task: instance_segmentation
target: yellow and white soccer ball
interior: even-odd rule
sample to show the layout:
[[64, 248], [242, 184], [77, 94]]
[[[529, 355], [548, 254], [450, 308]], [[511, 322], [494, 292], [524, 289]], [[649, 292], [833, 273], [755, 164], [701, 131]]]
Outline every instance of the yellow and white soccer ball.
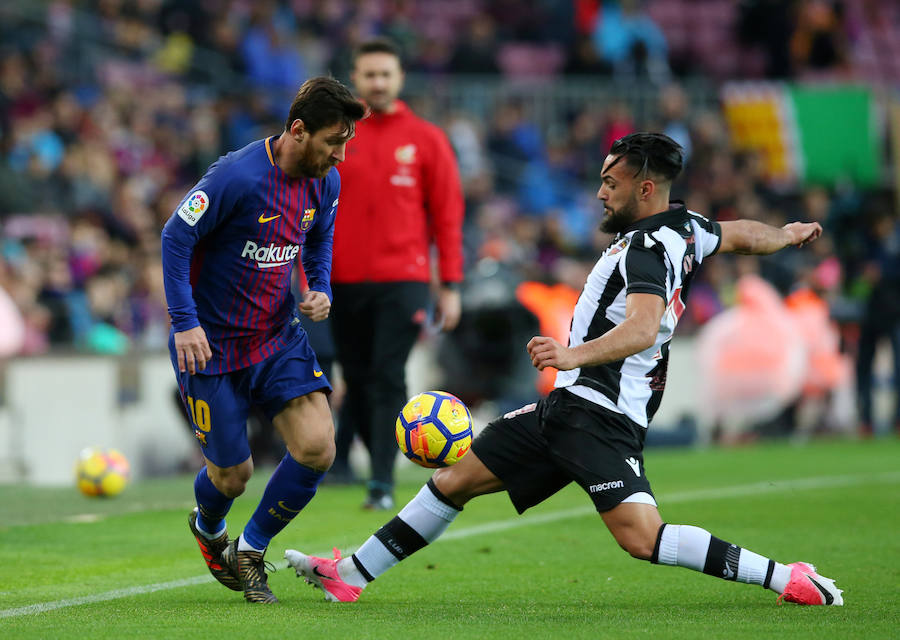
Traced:
[[77, 486], [84, 495], [94, 497], [111, 497], [120, 494], [128, 483], [130, 475], [130, 465], [122, 453], [115, 449], [108, 449], [93, 447], [82, 450], [75, 469]]
[[473, 436], [471, 415], [465, 404], [452, 394], [441, 391], [428, 391], [419, 394], [410, 399], [399, 414], [396, 423], [396, 438], [400, 449], [406, 457], [423, 467], [433, 468], [454, 465], [470, 449]]

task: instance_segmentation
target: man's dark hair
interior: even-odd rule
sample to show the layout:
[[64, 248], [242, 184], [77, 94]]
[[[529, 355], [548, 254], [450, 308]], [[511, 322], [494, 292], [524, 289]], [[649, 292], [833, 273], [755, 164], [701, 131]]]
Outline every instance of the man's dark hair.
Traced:
[[343, 123], [345, 132], [349, 138], [355, 128], [355, 123], [365, 115], [365, 106], [357, 100], [343, 84], [331, 77], [320, 76], [309, 79], [301, 86], [292, 103], [286, 123], [286, 129], [289, 130], [293, 122], [298, 119], [303, 121], [306, 131], [312, 134], [321, 129], [339, 123]]
[[353, 51], [352, 59], [354, 66], [359, 57], [367, 54], [376, 53], [386, 53], [395, 56], [402, 67], [402, 58], [400, 48], [391, 39], [380, 36], [365, 40], [356, 47]]
[[607, 170], [624, 158], [627, 165], [635, 170], [635, 177], [645, 177], [649, 174], [660, 177], [669, 182], [673, 181], [680, 173], [683, 165], [683, 151], [681, 146], [668, 136], [659, 133], [640, 132], [627, 135], [614, 141], [610, 149], [610, 155], [619, 156], [609, 166]]

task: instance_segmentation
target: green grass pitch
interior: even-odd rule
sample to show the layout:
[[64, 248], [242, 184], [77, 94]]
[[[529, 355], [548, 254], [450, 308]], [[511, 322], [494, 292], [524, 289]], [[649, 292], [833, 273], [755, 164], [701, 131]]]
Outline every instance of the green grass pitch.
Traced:
[[[185, 522], [193, 501], [190, 476], [139, 482], [112, 500], [86, 499], [74, 490], [0, 486], [0, 638], [23, 638], [479, 638], [891, 638], [900, 638], [900, 440], [885, 438], [870, 441], [827, 441], [798, 446], [783, 443], [724, 450], [650, 450], [645, 453], [648, 472], [666, 521], [703, 526], [721, 538], [785, 562], [809, 560], [844, 589], [845, 607], [776, 606], [774, 594], [755, 586], [726, 582], [679, 568], [653, 566], [630, 558], [619, 549], [581, 491], [571, 486], [524, 516], [517, 516], [503, 493], [470, 502], [445, 536], [371, 584], [357, 604], [331, 604], [287, 569], [281, 555], [288, 546], [323, 555], [334, 546], [351, 551], [393, 514], [362, 512], [362, 488], [323, 486], [310, 506], [273, 542], [268, 555], [279, 569], [268, 579], [281, 604], [255, 607], [211, 580]], [[228, 520], [234, 536], [249, 516], [271, 470], [259, 469], [245, 496], [237, 500]], [[400, 506], [416, 492], [429, 474], [403, 463], [397, 497]]]

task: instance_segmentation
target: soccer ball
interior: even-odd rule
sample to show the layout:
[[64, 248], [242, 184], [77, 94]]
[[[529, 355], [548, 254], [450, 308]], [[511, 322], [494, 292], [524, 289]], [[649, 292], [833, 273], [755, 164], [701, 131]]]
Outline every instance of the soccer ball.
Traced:
[[473, 435], [471, 414], [464, 403], [451, 394], [441, 391], [429, 391], [417, 395], [410, 399], [399, 414], [396, 423], [396, 438], [400, 449], [405, 456], [420, 466], [431, 468], [451, 466], [456, 463], [470, 449]]
[[77, 486], [84, 495], [94, 497], [111, 497], [121, 493], [128, 481], [130, 474], [130, 465], [122, 453], [114, 449], [88, 448], [81, 452], [75, 470]]

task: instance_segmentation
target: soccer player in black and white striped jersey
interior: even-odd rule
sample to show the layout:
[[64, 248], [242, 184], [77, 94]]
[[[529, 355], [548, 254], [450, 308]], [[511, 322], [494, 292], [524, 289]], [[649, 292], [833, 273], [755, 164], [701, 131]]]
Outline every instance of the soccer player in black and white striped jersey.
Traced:
[[617, 236], [596, 263], [575, 306], [568, 345], [544, 336], [533, 337], [526, 346], [536, 369], [558, 368], [554, 391], [546, 398], [490, 422], [474, 441], [472, 449], [457, 465], [439, 470], [399, 514], [370, 537], [350, 558], [322, 559], [288, 549], [286, 556], [292, 566], [333, 601], [355, 601], [367, 583], [440, 536], [472, 497], [505, 490], [520, 514], [574, 481], [584, 489], [619, 545], [637, 559], [692, 569], [727, 580], [760, 585], [779, 593], [779, 600], [815, 605], [842, 605], [841, 590], [807, 563], [783, 564], [717, 538], [698, 526], [663, 523], [644, 468], [642, 451], [646, 430], [659, 404], [665, 384], [669, 342], [685, 304], [693, 276], [704, 260], [716, 253], [768, 254], [816, 240], [822, 232], [819, 224], [795, 222], [780, 228], [749, 220], [715, 223], [669, 200], [670, 185], [682, 168], [682, 149], [665, 134], [635, 133], [616, 140], [605, 160], [597, 197], [606, 209], [601, 228]]

